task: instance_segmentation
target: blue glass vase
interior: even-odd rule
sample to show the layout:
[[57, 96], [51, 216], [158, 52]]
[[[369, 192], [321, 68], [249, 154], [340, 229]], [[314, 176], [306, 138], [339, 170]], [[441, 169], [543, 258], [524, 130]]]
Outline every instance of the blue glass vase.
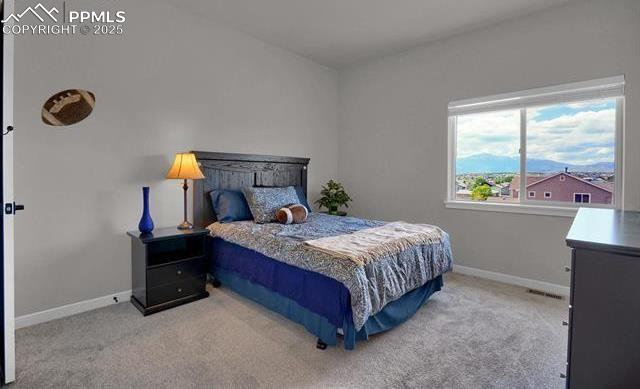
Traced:
[[140, 232], [144, 234], [150, 233], [154, 228], [154, 224], [150, 214], [149, 207], [149, 193], [150, 187], [143, 187], [143, 212], [138, 227]]

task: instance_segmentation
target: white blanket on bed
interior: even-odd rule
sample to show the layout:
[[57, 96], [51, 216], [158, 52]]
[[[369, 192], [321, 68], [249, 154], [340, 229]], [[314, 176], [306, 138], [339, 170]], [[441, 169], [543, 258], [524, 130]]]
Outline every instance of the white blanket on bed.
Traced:
[[413, 224], [400, 221], [380, 226], [356, 231], [352, 233], [309, 240], [304, 243], [312, 248], [334, 256], [348, 259], [361, 266], [383, 257], [398, 253], [416, 245], [429, 244], [442, 241], [442, 230], [434, 226], [423, 224]]

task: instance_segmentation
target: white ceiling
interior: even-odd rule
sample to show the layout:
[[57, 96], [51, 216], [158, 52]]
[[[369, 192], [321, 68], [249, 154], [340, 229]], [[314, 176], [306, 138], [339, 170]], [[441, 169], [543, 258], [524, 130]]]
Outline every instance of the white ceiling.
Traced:
[[310, 58], [320, 63], [337, 68], [373, 57], [405, 49], [438, 39], [564, 3], [570, 0], [172, 0], [183, 9], [200, 14], [234, 29], [244, 32], [256, 38]]

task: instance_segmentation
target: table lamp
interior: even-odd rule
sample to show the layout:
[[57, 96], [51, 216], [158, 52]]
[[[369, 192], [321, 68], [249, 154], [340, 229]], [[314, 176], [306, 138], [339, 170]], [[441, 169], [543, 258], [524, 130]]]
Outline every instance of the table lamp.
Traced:
[[184, 220], [177, 228], [181, 230], [193, 229], [193, 225], [187, 221], [187, 198], [188, 184], [187, 180], [191, 179], [192, 180], [201, 179], [205, 178], [199, 167], [194, 154], [192, 153], [177, 153], [173, 164], [167, 174], [166, 179], [180, 179], [184, 180], [182, 188], [184, 192]]

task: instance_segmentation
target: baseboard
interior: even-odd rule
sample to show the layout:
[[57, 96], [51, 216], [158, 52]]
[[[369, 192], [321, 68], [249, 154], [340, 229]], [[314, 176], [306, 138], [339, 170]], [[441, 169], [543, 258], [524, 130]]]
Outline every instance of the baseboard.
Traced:
[[570, 291], [569, 287], [541, 281], [524, 278], [506, 274], [489, 271], [475, 268], [458, 265], [454, 265], [454, 272], [505, 283], [550, 293], [563, 296], [569, 296]]
[[15, 329], [23, 328], [61, 318], [104, 307], [113, 304], [130, 300], [131, 294], [131, 290], [127, 290], [105, 296], [70, 304], [25, 315], [15, 318]]
[[[66, 305], [18, 317], [15, 320], [15, 328], [19, 329], [61, 318], [104, 307], [119, 302], [130, 301], [131, 290], [120, 292], [96, 298]], [[528, 288], [565, 296], [569, 296], [569, 287], [495, 272], [459, 265], [454, 265], [454, 272]]]

